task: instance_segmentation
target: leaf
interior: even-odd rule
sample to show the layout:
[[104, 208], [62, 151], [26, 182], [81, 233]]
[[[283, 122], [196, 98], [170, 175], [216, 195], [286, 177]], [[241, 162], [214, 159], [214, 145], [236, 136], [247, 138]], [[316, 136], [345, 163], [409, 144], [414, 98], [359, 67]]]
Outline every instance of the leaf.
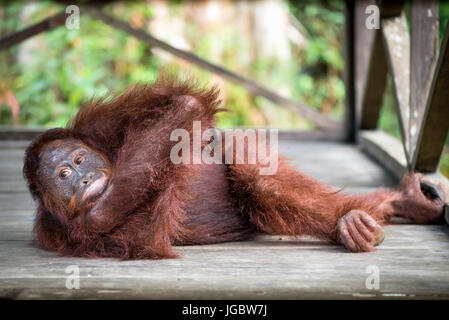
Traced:
[[14, 126], [18, 124], [19, 120], [20, 105], [19, 105], [18, 101], [13, 93], [6, 85], [4, 82], [0, 83], [0, 108], [3, 103], [7, 104], [5, 105], [10, 108], [12, 116], [13, 124]]
[[6, 93], [6, 95], [5, 99], [7, 104], [10, 107], [13, 121], [13, 125], [17, 125], [19, 121], [19, 118], [20, 106], [17, 99], [16, 98], [12, 91], [8, 90]]

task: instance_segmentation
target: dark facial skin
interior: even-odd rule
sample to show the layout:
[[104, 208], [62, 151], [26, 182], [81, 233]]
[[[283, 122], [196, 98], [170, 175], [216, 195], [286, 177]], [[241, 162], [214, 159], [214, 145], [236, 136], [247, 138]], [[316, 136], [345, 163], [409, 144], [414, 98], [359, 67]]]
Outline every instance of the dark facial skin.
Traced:
[[106, 158], [100, 153], [87, 146], [81, 142], [73, 139], [74, 140], [55, 140], [44, 147], [40, 154], [41, 164], [39, 170], [39, 176], [44, 186], [53, 197], [59, 203], [73, 216], [85, 213], [94, 206], [96, 202], [104, 192], [108, 184], [110, 173], [110, 165]]

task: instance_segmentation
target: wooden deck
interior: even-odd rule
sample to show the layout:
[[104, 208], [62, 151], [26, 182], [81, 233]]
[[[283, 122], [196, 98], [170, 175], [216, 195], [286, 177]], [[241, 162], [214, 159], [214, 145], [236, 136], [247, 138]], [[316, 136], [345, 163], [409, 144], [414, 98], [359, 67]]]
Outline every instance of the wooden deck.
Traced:
[[[214, 299], [218, 298], [237, 299], [294, 299], [313, 298], [336, 299], [369, 298], [449, 298], [449, 229], [443, 226], [394, 225], [386, 228], [386, 239], [375, 253], [352, 254], [339, 247], [308, 239], [299, 241], [280, 237], [261, 237], [255, 241], [201, 246], [178, 247], [177, 251], [183, 256], [179, 259], [155, 261], [119, 261], [111, 259], [85, 259], [61, 257], [56, 254], [43, 251], [30, 245], [34, 205], [26, 189], [21, 173], [23, 152], [27, 143], [0, 141], [0, 298], [28, 299], [103, 298], [108, 299], [131, 298], [158, 299]], [[281, 152], [292, 159], [295, 165], [308, 174], [337, 187], [346, 186], [349, 192], [367, 192], [380, 185], [391, 186], [395, 184], [394, 178], [353, 146], [327, 142], [298, 142], [284, 141], [280, 143]], [[80, 290], [66, 290], [66, 268], [71, 265], [78, 265], [80, 272]], [[367, 267], [373, 265], [379, 268], [380, 288], [372, 290], [366, 289]]]

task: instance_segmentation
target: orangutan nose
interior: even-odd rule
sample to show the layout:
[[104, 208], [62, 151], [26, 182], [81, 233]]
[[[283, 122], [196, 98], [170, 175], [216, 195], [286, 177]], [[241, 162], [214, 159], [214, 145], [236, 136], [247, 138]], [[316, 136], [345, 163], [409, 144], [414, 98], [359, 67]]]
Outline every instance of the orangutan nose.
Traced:
[[89, 185], [92, 181], [92, 179], [95, 173], [94, 172], [90, 172], [86, 174], [81, 178], [80, 185], [82, 187], [86, 186], [84, 185]]

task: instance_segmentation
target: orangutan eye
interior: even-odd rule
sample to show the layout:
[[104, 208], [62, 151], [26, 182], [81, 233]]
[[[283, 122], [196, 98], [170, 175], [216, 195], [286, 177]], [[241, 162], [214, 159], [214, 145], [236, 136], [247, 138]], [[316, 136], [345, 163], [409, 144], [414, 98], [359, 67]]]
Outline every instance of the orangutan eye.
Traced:
[[64, 169], [59, 172], [59, 177], [63, 179], [69, 177], [67, 176], [71, 175], [71, 170], [67, 168]]
[[85, 159], [81, 156], [79, 156], [75, 158], [74, 162], [76, 165], [80, 165], [83, 161]]

